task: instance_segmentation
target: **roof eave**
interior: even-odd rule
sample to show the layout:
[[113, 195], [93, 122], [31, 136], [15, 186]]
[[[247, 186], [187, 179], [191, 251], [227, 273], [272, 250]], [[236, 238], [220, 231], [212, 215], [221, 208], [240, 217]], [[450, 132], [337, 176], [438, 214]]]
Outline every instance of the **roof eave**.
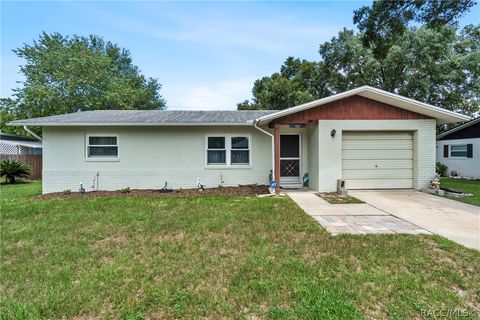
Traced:
[[14, 121], [7, 124], [7, 125], [12, 126], [27, 126], [50, 127], [67, 127], [90, 126], [146, 126], [150, 127], [161, 126], [221, 126], [251, 126], [253, 122], [249, 121], [244, 123], [91, 123], [87, 122], [81, 123], [40, 123], [22, 122], [18, 122]]
[[[404, 109], [419, 107], [424, 108], [429, 112], [424, 113], [436, 119], [438, 124], [460, 122], [470, 120], [471, 118], [465, 115], [444, 109], [395, 94], [382, 90], [368, 86], [363, 86], [358, 88], [357, 88], [334, 95], [310, 102], [294, 107], [287, 109], [268, 115], [260, 117], [256, 120], [258, 124], [265, 124], [277, 118], [318, 106], [319, 106], [357, 94], [365, 97], [379, 101], [379, 97], [384, 97], [387, 99], [393, 99], [407, 104]], [[421, 111], [415, 110], [410, 110], [414, 112], [421, 113]], [[371, 97], [373, 93], [375, 97]]]

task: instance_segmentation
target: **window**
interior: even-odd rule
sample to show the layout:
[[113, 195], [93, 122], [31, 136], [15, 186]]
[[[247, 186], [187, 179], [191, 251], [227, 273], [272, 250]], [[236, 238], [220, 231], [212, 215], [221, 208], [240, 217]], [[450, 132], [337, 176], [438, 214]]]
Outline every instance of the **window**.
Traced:
[[240, 164], [245, 165], [250, 163], [249, 156], [249, 141], [248, 137], [242, 136], [240, 137], [231, 137], [231, 164]]
[[211, 165], [212, 164], [226, 164], [226, 152], [225, 137], [208, 137], [207, 156], [207, 164]]
[[450, 148], [450, 156], [453, 157], [467, 157], [467, 145], [452, 145]]
[[249, 136], [237, 135], [222, 135], [220, 136], [207, 136], [206, 147], [206, 161], [207, 165], [250, 165], [250, 140]]
[[87, 136], [87, 158], [118, 158], [118, 138], [115, 136]]

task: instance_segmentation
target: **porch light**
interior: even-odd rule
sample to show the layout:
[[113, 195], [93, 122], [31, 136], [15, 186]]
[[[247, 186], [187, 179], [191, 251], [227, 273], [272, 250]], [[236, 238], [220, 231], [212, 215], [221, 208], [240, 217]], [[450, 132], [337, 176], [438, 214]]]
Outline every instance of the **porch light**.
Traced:
[[335, 137], [336, 133], [336, 130], [334, 129], [332, 129], [330, 134], [332, 138]]

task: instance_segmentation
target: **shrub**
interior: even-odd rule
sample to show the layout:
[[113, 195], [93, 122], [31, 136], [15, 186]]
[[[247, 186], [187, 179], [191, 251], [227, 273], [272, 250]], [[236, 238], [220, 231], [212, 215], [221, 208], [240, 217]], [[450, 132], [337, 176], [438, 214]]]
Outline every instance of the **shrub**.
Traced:
[[445, 165], [439, 162], [437, 162], [436, 165], [436, 173], [440, 175], [445, 177], [447, 174], [448, 167]]
[[127, 187], [123, 188], [119, 191], [121, 191], [121, 193], [127, 194], [125, 193], [130, 193], [131, 191], [130, 187]]
[[69, 189], [67, 189], [63, 191], [63, 195], [70, 195], [71, 194], [71, 190]]
[[14, 184], [17, 178], [26, 178], [30, 175], [31, 169], [29, 165], [15, 160], [5, 160], [0, 163], [0, 176], [5, 178], [8, 184]]

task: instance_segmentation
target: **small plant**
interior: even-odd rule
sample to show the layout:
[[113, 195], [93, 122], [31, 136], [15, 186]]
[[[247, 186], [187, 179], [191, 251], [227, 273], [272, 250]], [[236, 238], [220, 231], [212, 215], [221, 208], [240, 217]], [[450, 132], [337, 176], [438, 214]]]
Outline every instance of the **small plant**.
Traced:
[[29, 165], [15, 160], [5, 160], [0, 163], [0, 176], [5, 178], [7, 183], [11, 184], [15, 183], [17, 178], [26, 178], [30, 175], [31, 169]]
[[131, 191], [130, 187], [124, 187], [126, 188], [122, 188], [121, 191], [120, 189], [121, 193], [126, 194], [131, 192]]
[[66, 189], [63, 191], [63, 195], [66, 196], [71, 194], [71, 189]]
[[436, 173], [443, 177], [447, 175], [447, 173], [448, 167], [445, 165], [439, 162], [437, 162], [436, 165]]

